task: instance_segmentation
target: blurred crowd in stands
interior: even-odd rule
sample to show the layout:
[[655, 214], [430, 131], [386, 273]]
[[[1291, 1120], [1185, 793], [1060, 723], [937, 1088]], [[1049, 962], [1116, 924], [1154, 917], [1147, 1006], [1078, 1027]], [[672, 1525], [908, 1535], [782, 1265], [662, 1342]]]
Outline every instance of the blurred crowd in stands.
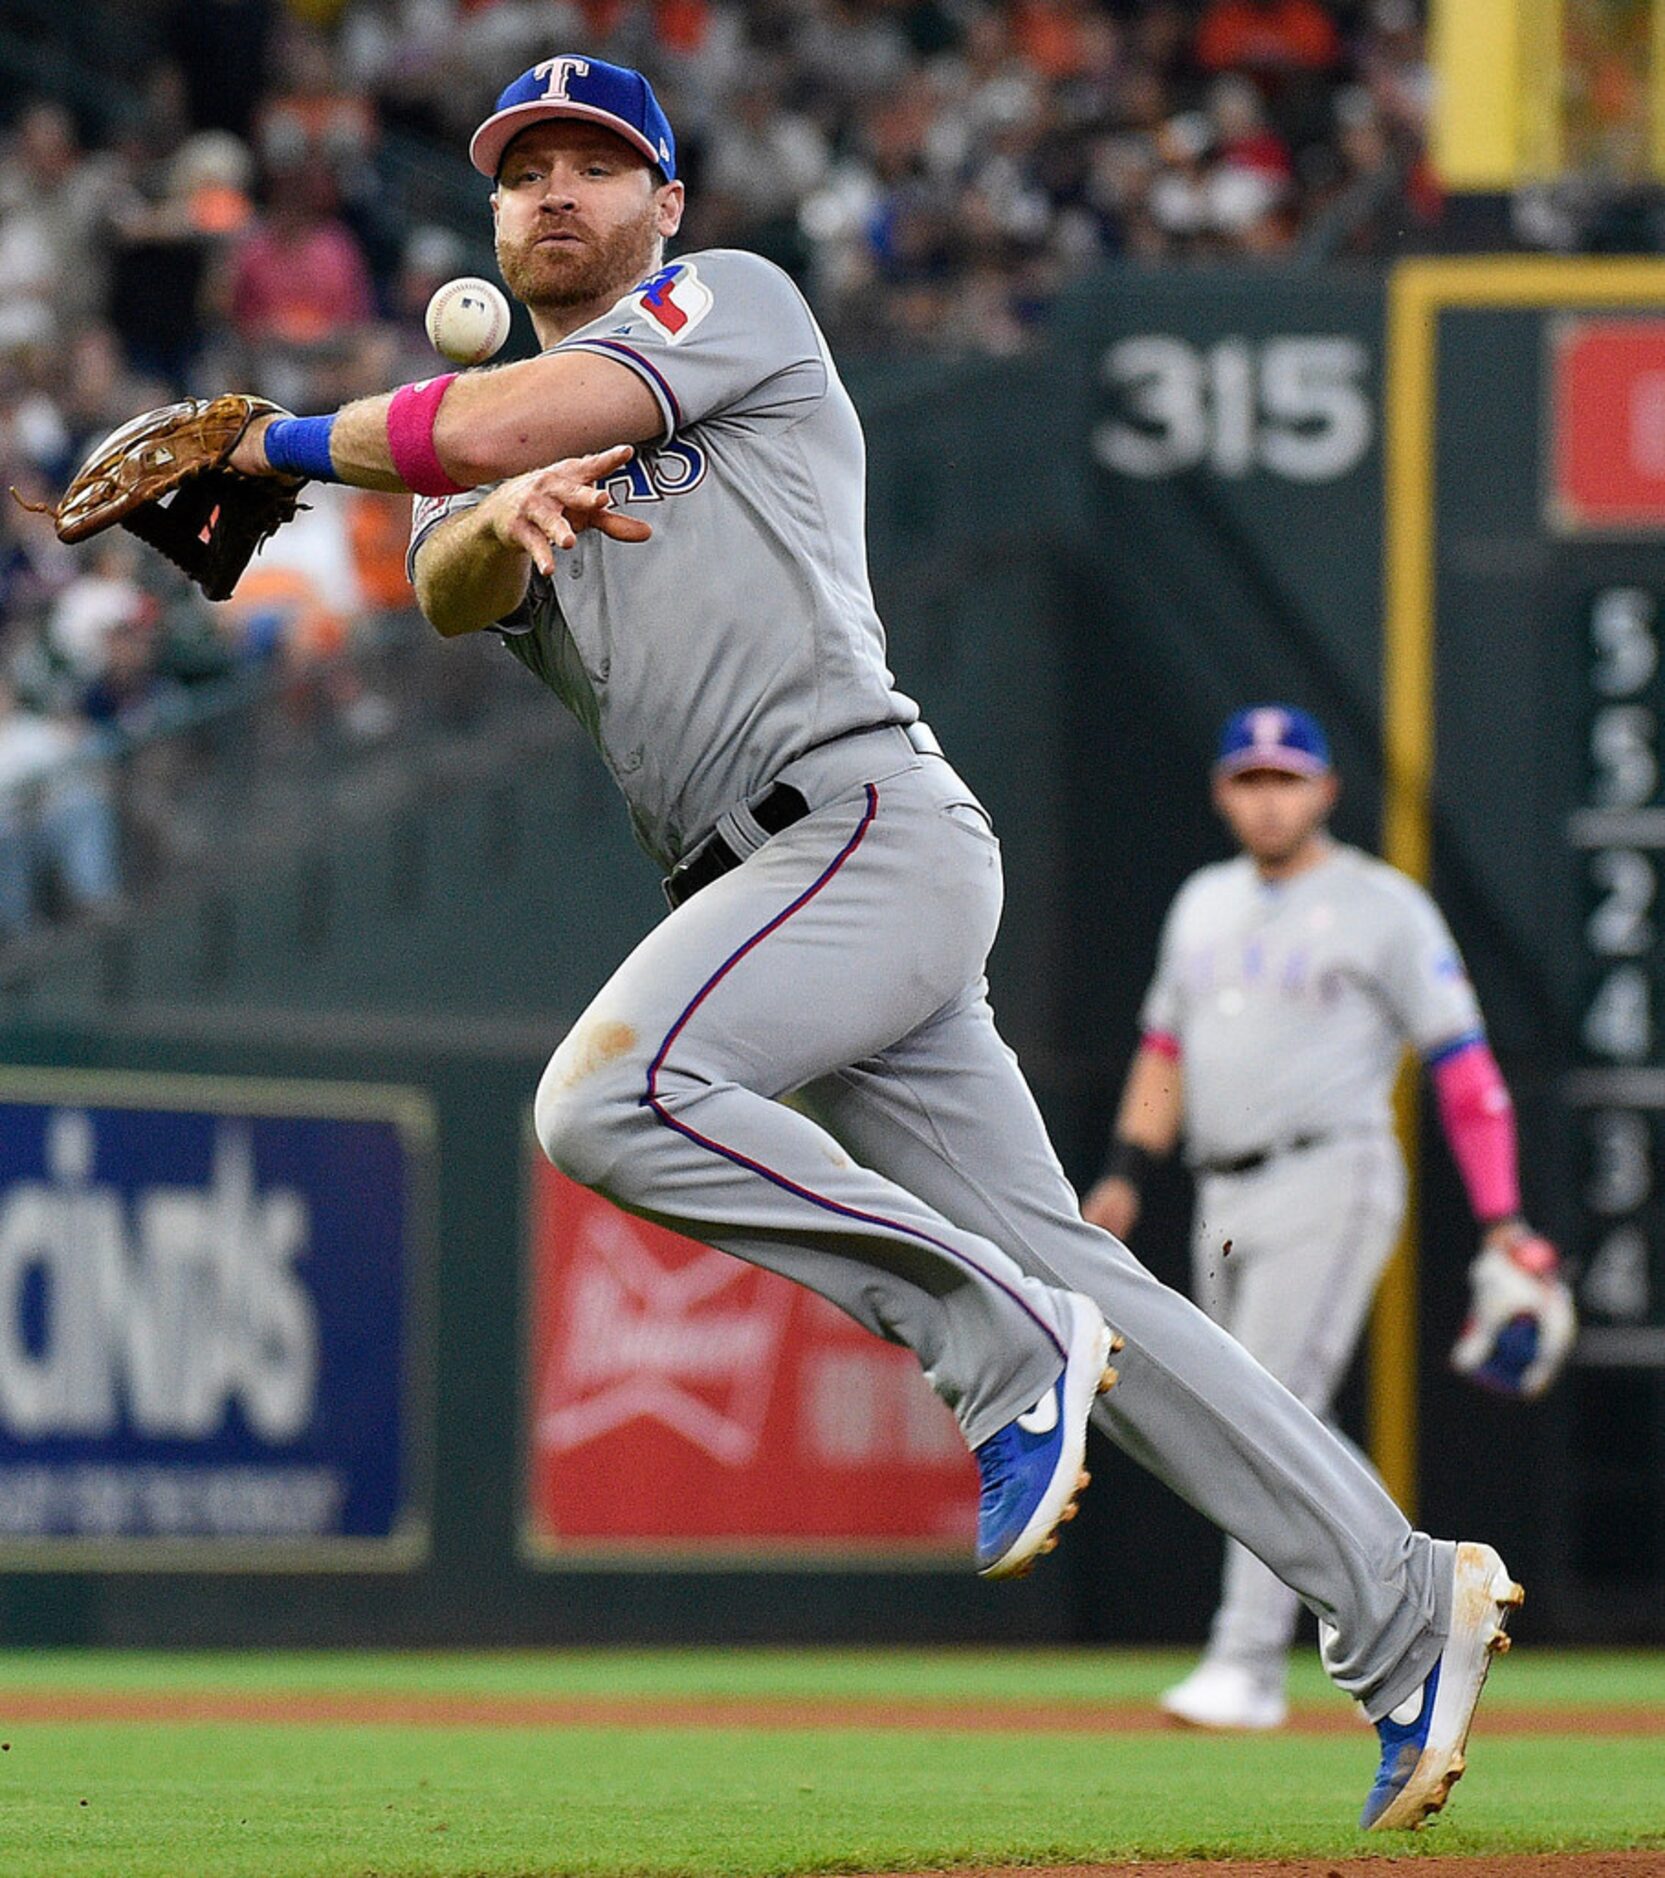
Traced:
[[[1102, 261], [1384, 254], [1429, 240], [1441, 211], [1421, 158], [1428, 78], [1414, 0], [282, 0], [87, 0], [87, 6], [19, 5], [12, 27], [40, 74], [81, 69], [103, 83], [39, 87], [0, 107], [0, 478], [34, 501], [56, 492], [89, 443], [136, 411], [175, 395], [246, 386], [307, 411], [431, 372], [420, 317], [437, 283], [483, 264], [484, 192], [461, 156], [468, 134], [507, 79], [554, 49], [579, 48], [649, 71], [677, 129], [691, 198], [683, 245], [743, 244], [771, 255], [800, 279], [840, 348], [1017, 352], [1069, 278]], [[266, 550], [232, 604], [213, 610], [120, 534], [95, 550], [64, 551], [44, 518], [6, 504], [0, 524], [0, 850], [16, 849], [14, 803], [65, 749], [118, 749], [188, 708], [203, 686], [248, 669], [295, 670], [328, 661], [356, 633], [406, 606], [401, 504], [330, 489]], [[113, 841], [87, 837], [98, 771], [85, 763], [48, 870], [63, 903], [94, 906], [117, 892]], [[455, 171], [455, 216], [413, 221], [388, 179], [395, 156], [404, 173]], [[0, 857], [0, 938], [26, 924], [42, 856]], [[366, 737], [386, 729], [385, 711], [345, 684], [341, 722]]]
[[1420, 170], [1427, 86], [1421, 23], [1412, 0], [748, 0], [363, 0], [307, 9], [332, 22], [342, 92], [370, 100], [381, 127], [459, 148], [504, 79], [559, 42], [649, 70], [678, 132], [691, 198], [685, 245], [744, 244], [770, 254], [801, 279], [837, 344], [1012, 351], [1067, 278], [1101, 259], [1285, 253], [1327, 221], [1331, 252], [1388, 252], [1438, 209]]

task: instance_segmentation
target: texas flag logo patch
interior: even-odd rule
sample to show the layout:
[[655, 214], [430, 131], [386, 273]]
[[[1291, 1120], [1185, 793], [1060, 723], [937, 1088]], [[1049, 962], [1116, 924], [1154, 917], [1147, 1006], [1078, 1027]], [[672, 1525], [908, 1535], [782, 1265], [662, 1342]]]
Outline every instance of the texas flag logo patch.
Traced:
[[678, 344], [688, 337], [710, 311], [714, 303], [713, 293], [699, 278], [692, 262], [677, 262], [666, 266], [642, 283], [629, 298], [634, 307], [663, 332], [669, 343]]

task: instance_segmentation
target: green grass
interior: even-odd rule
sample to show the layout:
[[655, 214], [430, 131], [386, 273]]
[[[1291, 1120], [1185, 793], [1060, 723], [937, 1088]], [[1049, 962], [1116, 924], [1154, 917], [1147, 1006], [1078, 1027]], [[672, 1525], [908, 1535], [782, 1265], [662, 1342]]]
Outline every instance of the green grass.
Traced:
[[[1484, 1714], [1493, 1706], [1558, 1699], [1665, 1705], [1661, 1659], [1517, 1654], [1494, 1676], [1464, 1782], [1447, 1816], [1425, 1834], [1384, 1843], [1351, 1827], [1374, 1761], [1370, 1733], [1226, 1740], [1159, 1732], [1108, 1736], [836, 1730], [565, 1730], [0, 1723], [0, 1872], [9, 1878], [507, 1878], [633, 1874], [727, 1878], [1001, 1862], [1079, 1862], [1127, 1857], [1467, 1853], [1665, 1845], [1662, 1738], [1565, 1736], [1485, 1739]], [[529, 1694], [936, 1697], [973, 1702], [1147, 1698], [1184, 1659], [1159, 1654], [689, 1652], [502, 1655], [0, 1655], [0, 1690], [207, 1688]]]
[[[672, 1650], [599, 1649], [539, 1652], [170, 1652], [54, 1650], [0, 1651], [0, 1690], [136, 1691], [201, 1689], [292, 1693], [360, 1691], [558, 1697], [675, 1697], [1094, 1703], [1146, 1702], [1195, 1660], [1181, 1652], [1094, 1649], [972, 1650], [691, 1648]], [[1621, 1705], [1665, 1708], [1665, 1655], [1642, 1652], [1545, 1651], [1525, 1647], [1506, 1657], [1487, 1687], [1486, 1708]], [[1298, 1658], [1291, 1679], [1291, 1698], [1310, 1704], [1341, 1702], [1311, 1654]]]

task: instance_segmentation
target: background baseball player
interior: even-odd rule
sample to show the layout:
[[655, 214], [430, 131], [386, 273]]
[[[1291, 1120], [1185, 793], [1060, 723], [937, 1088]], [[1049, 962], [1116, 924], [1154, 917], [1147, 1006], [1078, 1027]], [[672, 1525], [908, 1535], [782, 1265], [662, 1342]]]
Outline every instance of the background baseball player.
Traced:
[[[786, 275], [754, 255], [721, 250], [663, 262], [683, 209], [672, 131], [641, 75], [575, 54], [546, 58], [507, 88], [470, 146], [492, 192], [500, 267], [546, 350], [500, 370], [449, 374], [315, 418], [257, 413], [233, 448], [234, 473], [415, 490], [414, 573], [422, 608], [443, 635], [494, 628], [585, 724], [625, 795], [641, 844], [665, 871], [672, 912], [616, 971], [555, 1053], [537, 1091], [536, 1126], [546, 1153], [570, 1175], [632, 1209], [814, 1288], [873, 1331], [913, 1349], [980, 1461], [979, 1565], [992, 1576], [1024, 1569], [1068, 1512], [1113, 1325], [1125, 1342], [1122, 1383], [1096, 1411], [1111, 1437], [1293, 1583], [1324, 1621], [1329, 1671], [1378, 1724], [1382, 1763], [1363, 1812], [1368, 1826], [1411, 1826], [1444, 1803], [1507, 1612], [1521, 1595], [1493, 1549], [1414, 1533], [1368, 1470], [1219, 1327], [1080, 1215], [1019, 1069], [995, 1030], [982, 975], [1002, 896], [999, 846], [985, 813], [892, 685], [866, 573], [862, 431], [811, 313]], [[167, 428], [143, 430], [147, 462]]]
[[[1455, 944], [1430, 896], [1402, 873], [1327, 834], [1338, 789], [1322, 727], [1305, 711], [1269, 704], [1239, 711], [1224, 726], [1214, 773], [1213, 800], [1243, 850], [1236, 859], [1201, 869], [1182, 886], [1165, 923], [1157, 970], [1141, 1014], [1143, 1035], [1120, 1106], [1109, 1169], [1083, 1202], [1085, 1217], [1124, 1237], [1138, 1220], [1140, 1177], [1183, 1136], [1197, 1184], [1193, 1278], [1204, 1307], [1312, 1410], [1326, 1414], [1350, 1361], [1403, 1217], [1406, 1174], [1392, 1127], [1391, 1088], [1405, 1046], [1415, 1048], [1433, 1076], [1442, 1123], [1482, 1233], [1474, 1312], [1454, 1355], [1459, 1367], [1503, 1392], [1535, 1394], [1550, 1382], [1570, 1343], [1573, 1318], [1553, 1248], [1521, 1218], [1512, 1109]], [[1297, 1619], [1297, 1597], [1244, 1546], [1228, 1540], [1223, 1596], [1202, 1663], [1161, 1699], [1169, 1714], [1202, 1726], [1269, 1729], [1284, 1721], [1287, 1658]]]

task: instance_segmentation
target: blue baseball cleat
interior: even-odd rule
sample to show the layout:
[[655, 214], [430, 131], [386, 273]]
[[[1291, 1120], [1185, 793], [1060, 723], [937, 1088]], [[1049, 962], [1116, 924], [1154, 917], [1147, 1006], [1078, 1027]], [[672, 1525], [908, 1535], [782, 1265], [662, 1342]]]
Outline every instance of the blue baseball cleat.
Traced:
[[1366, 1830], [1417, 1828], [1443, 1807], [1453, 1786], [1465, 1771], [1465, 1743], [1493, 1656], [1507, 1652], [1510, 1641], [1505, 1628], [1510, 1612], [1524, 1601], [1523, 1589], [1512, 1580], [1498, 1553], [1486, 1545], [1463, 1543], [1456, 1550], [1450, 1635], [1443, 1650], [1419, 1691], [1375, 1725], [1383, 1747], [1379, 1769], [1359, 1822]]
[[1074, 1516], [1076, 1497], [1090, 1479], [1083, 1466], [1087, 1417], [1096, 1395], [1109, 1389], [1118, 1378], [1107, 1362], [1121, 1340], [1113, 1338], [1095, 1304], [1072, 1292], [1068, 1354], [1063, 1371], [1034, 1406], [997, 1431], [974, 1451], [981, 1475], [976, 1556], [978, 1573], [991, 1578], [1019, 1576], [1030, 1570], [1036, 1558], [1056, 1546], [1055, 1528]]

